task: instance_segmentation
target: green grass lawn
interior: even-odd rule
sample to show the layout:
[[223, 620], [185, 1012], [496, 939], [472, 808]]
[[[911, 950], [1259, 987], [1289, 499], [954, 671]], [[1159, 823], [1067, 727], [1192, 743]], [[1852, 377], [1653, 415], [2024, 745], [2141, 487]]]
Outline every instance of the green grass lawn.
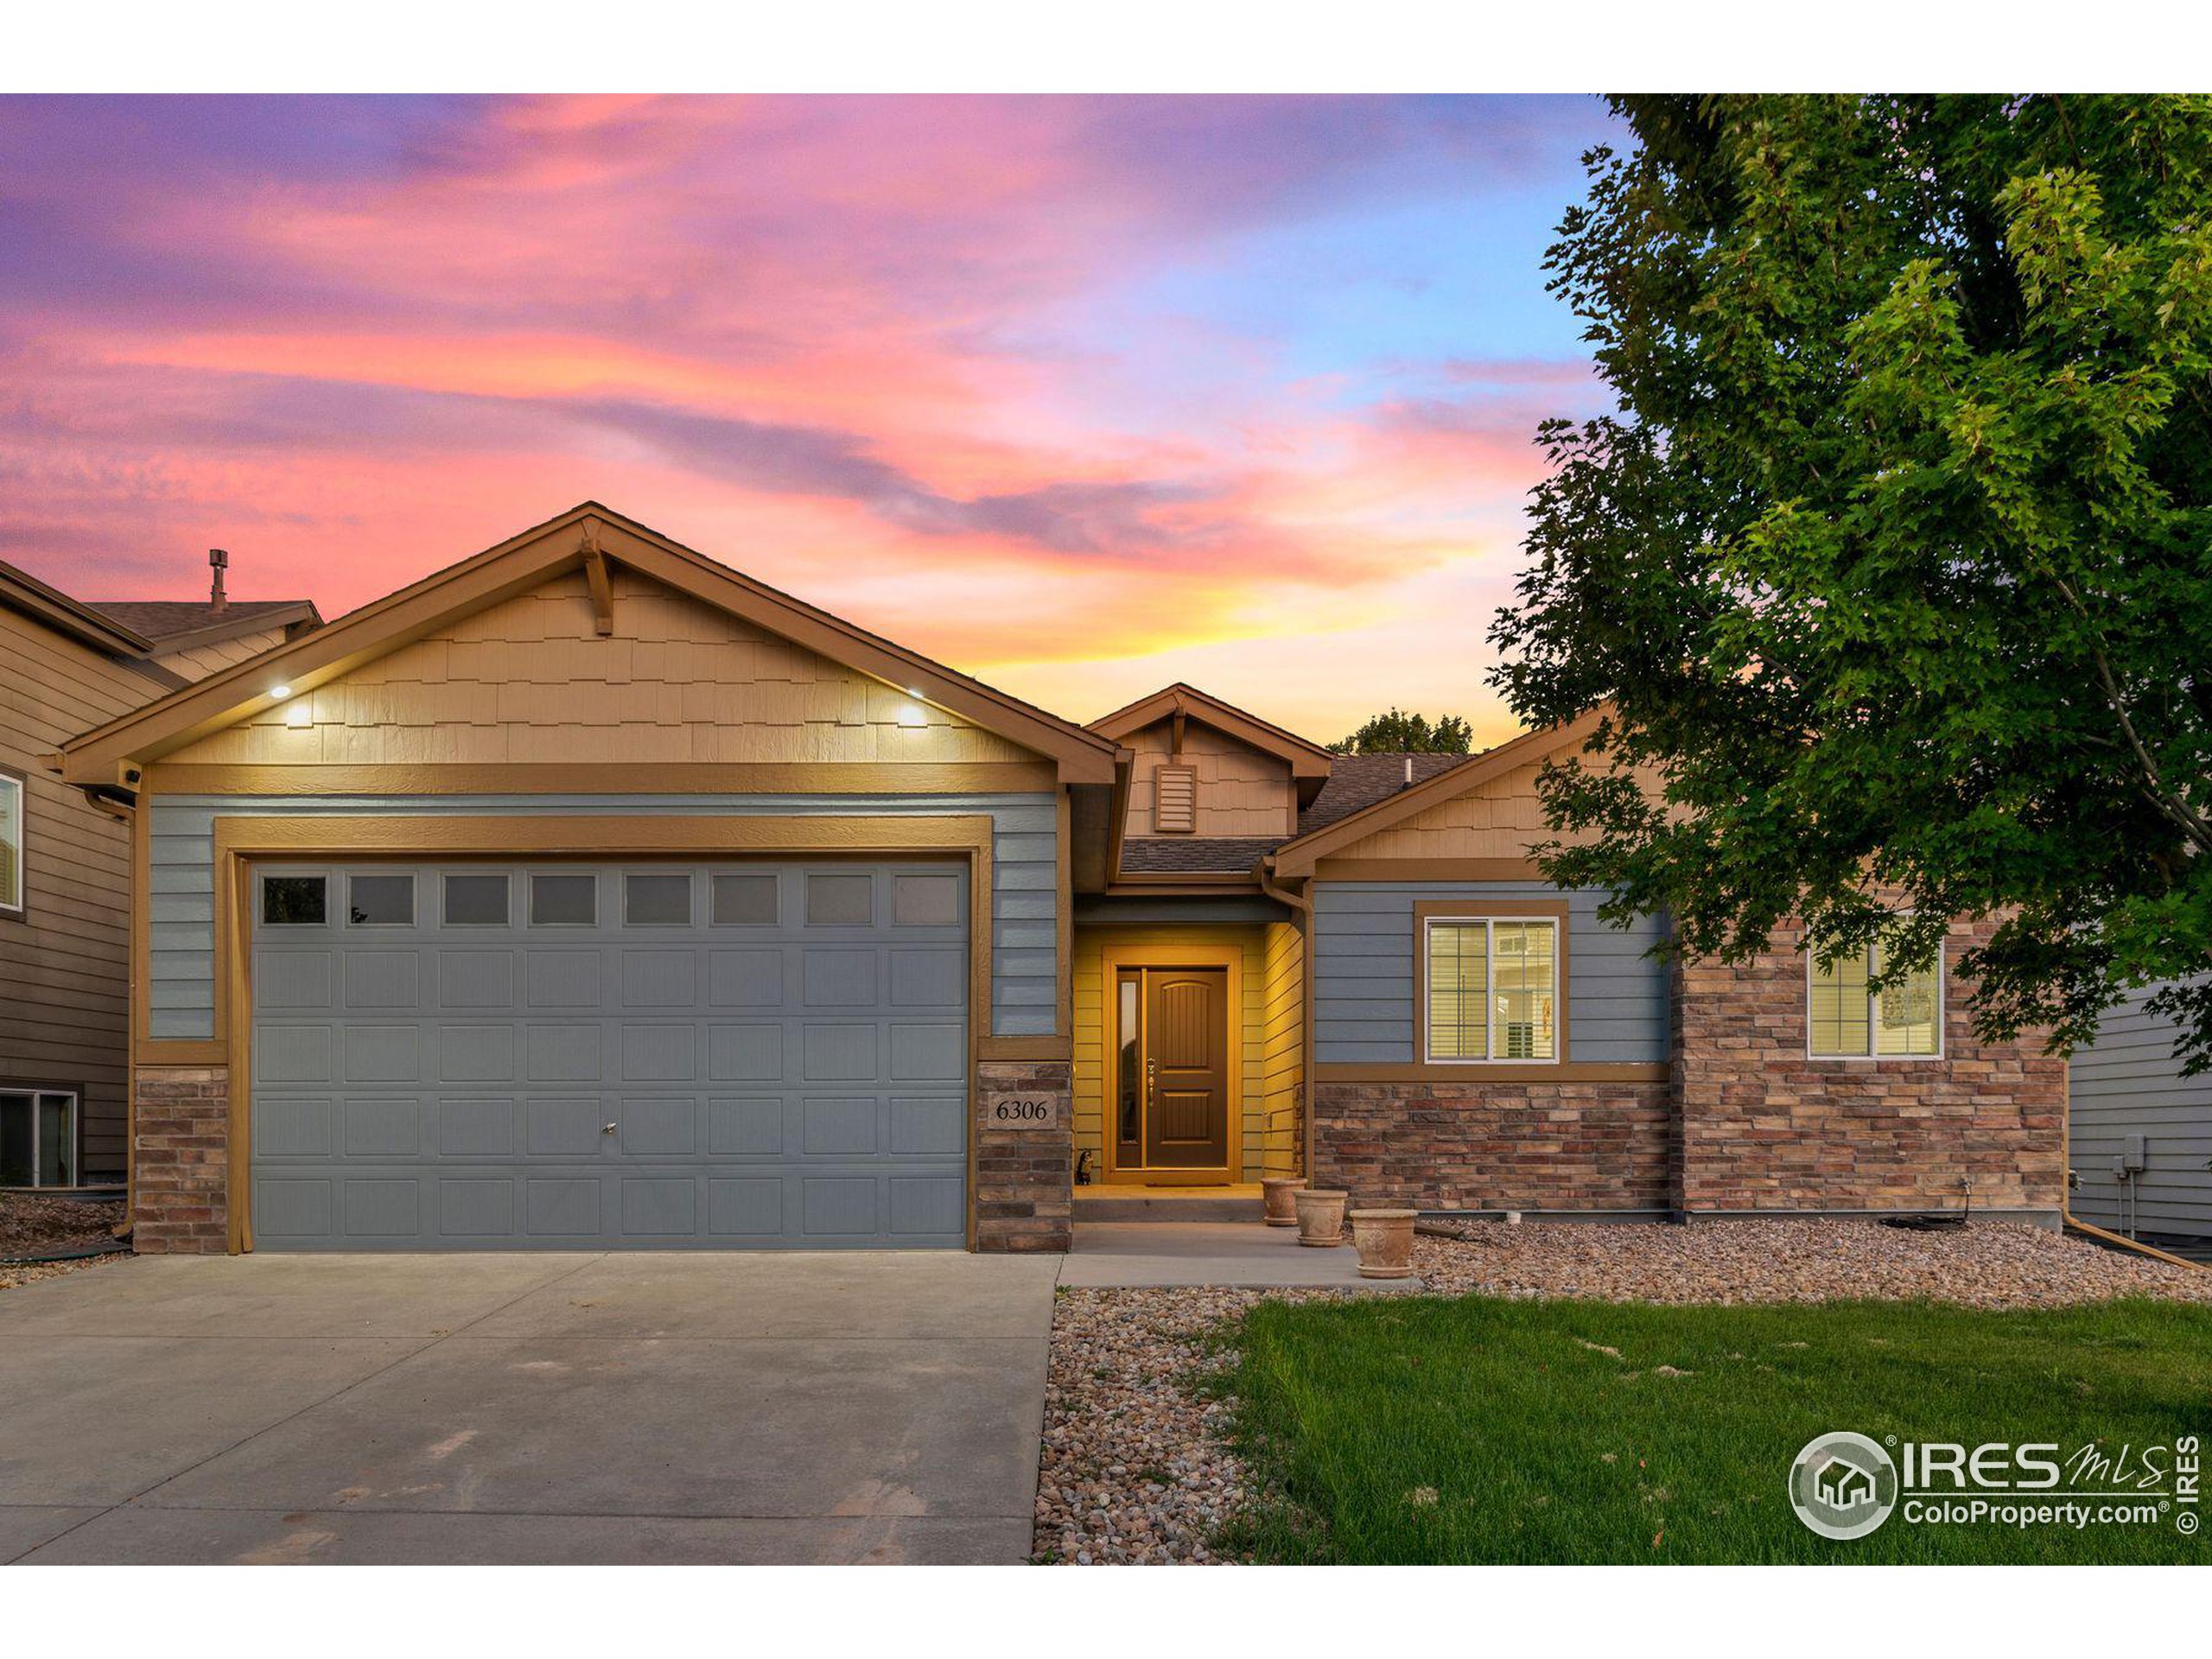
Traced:
[[1375, 1563], [1583, 1562], [2203, 1562], [2212, 1560], [2205, 1533], [2184, 1536], [2169, 1515], [2156, 1525], [2087, 1528], [1908, 1525], [1901, 1510], [1865, 1540], [1834, 1543], [1804, 1528], [1788, 1502], [1788, 1468], [1806, 1441], [1832, 1429], [1920, 1442], [2057, 1441], [2067, 1456], [2080, 1444], [2170, 1446], [2186, 1434], [2212, 1442], [2212, 1309], [2144, 1300], [2069, 1310], [1993, 1313], [1929, 1304], [1885, 1303], [1751, 1308], [1379, 1297], [1345, 1304], [1259, 1305], [1236, 1334], [1236, 1363], [1224, 1382], [1241, 1398], [1237, 1439], [1272, 1498], [1223, 1542], [1273, 1560]]

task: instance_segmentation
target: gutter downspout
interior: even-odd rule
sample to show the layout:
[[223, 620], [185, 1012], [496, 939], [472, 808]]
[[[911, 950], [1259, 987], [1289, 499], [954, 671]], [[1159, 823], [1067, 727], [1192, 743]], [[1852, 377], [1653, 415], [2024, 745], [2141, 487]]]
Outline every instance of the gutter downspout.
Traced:
[[1270, 852], [1255, 861], [1254, 874], [1263, 894], [1290, 908], [1300, 942], [1300, 1145], [1296, 1173], [1300, 1179], [1311, 1179], [1314, 1140], [1313, 1037], [1314, 951], [1313, 932], [1313, 902], [1310, 893], [1298, 893], [1278, 884], [1274, 876], [1275, 860]]

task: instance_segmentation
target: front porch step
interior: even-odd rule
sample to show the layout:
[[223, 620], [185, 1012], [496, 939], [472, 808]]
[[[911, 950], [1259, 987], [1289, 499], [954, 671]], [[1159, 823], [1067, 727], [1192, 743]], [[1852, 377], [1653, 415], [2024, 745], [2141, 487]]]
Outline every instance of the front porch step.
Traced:
[[1264, 1205], [1256, 1187], [1150, 1187], [1114, 1185], [1077, 1187], [1072, 1192], [1075, 1223], [1262, 1223]]

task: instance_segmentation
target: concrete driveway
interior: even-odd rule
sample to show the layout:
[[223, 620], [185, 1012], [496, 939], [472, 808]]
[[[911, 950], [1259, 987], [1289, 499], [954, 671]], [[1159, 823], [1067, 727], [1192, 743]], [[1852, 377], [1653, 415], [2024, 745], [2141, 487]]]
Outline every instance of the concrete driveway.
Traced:
[[1024, 1259], [920, 1252], [139, 1258], [0, 1294], [0, 1561], [766, 1562], [1019, 1561], [1028, 1553], [1057, 1256]]

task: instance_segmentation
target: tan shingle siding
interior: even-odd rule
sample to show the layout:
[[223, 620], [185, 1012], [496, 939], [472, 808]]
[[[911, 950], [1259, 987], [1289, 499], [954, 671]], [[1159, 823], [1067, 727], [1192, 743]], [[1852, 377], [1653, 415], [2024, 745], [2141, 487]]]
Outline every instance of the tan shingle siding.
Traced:
[[[165, 757], [168, 763], [272, 765], [1021, 762], [1036, 758], [1019, 746], [774, 637], [740, 620], [622, 570], [615, 578], [615, 639], [596, 636], [583, 575], [574, 572], [370, 663], [302, 697], [311, 724], [290, 728], [284, 704]], [[923, 708], [922, 725], [902, 723], [903, 711]]]
[[119, 1172], [124, 1160], [130, 867], [127, 829], [41, 767], [39, 757], [81, 732], [151, 700], [163, 688], [156, 680], [14, 611], [0, 607], [0, 764], [25, 776], [27, 915], [0, 921], [0, 1079], [73, 1084], [83, 1088], [83, 1166], [92, 1171]]

